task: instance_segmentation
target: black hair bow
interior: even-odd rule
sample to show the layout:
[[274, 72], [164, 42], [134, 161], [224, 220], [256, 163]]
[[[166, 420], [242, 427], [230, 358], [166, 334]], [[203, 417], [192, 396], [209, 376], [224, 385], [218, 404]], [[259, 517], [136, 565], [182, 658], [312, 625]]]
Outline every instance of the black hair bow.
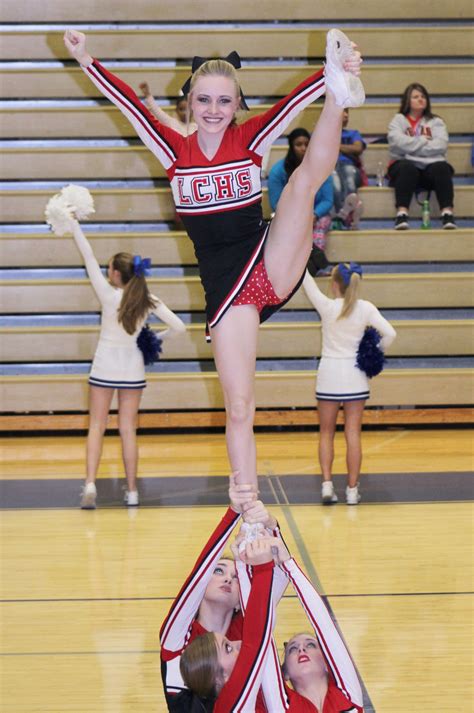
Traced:
[[[198, 68], [206, 62], [214, 58], [205, 58], [195, 55], [192, 61], [191, 76], [186, 81], [182, 87], [182, 92], [185, 97], [189, 94], [192, 76]], [[241, 62], [239, 54], [234, 50], [222, 59], [227, 62], [228, 62], [236, 69], [241, 69]], [[247, 110], [249, 109], [242, 91], [239, 86], [240, 92], [241, 104], [243, 109]]]

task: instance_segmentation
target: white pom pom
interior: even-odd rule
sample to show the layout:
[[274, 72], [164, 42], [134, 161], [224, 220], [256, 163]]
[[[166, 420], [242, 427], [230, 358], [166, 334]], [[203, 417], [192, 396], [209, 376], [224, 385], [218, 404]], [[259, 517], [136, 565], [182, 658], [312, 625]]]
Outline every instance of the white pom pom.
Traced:
[[61, 189], [61, 194], [74, 213], [78, 221], [88, 218], [91, 214], [95, 212], [93, 199], [88, 189], [82, 186], [70, 184]]
[[46, 207], [45, 212], [46, 221], [51, 227], [54, 233], [60, 237], [68, 234], [72, 234], [72, 221], [74, 217], [72, 209], [61, 194], [55, 194], [49, 201]]

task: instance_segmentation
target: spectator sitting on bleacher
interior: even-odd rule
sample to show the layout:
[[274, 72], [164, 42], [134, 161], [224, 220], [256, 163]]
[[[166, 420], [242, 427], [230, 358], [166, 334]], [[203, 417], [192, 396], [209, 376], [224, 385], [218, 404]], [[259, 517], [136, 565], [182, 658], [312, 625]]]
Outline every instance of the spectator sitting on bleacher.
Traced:
[[361, 159], [362, 154], [366, 147], [366, 143], [358, 130], [346, 128], [349, 121], [349, 110], [345, 109], [343, 113], [343, 124], [339, 157], [333, 174], [334, 190], [334, 201], [336, 213], [334, 227], [338, 229], [346, 228], [357, 229], [363, 209], [363, 204], [357, 193], [358, 189], [368, 183]]
[[400, 109], [390, 123], [388, 131], [388, 140], [390, 152], [390, 162], [388, 170], [389, 183], [395, 190], [395, 201], [397, 212], [394, 226], [396, 230], [404, 230], [409, 228], [408, 216], [410, 203], [415, 192], [434, 190], [440, 207], [442, 227], [446, 229], [457, 228], [453, 214], [453, 179], [454, 169], [446, 160], [449, 138], [446, 125], [442, 119], [432, 113], [429, 95], [425, 87], [417, 83], [412, 83], [405, 90], [401, 99]]
[[[331, 226], [331, 220], [330, 213], [333, 207], [333, 179], [330, 175], [317, 191], [314, 202], [313, 247], [308, 264], [308, 269], [313, 276], [319, 271], [328, 267], [329, 263], [324, 253], [326, 244], [327, 235]], [[285, 158], [281, 159], [271, 168], [268, 178], [269, 199], [272, 211], [274, 212], [283, 190], [294, 170], [300, 165], [308, 146], [310, 138], [309, 132], [303, 128], [295, 128], [288, 136], [289, 148]]]

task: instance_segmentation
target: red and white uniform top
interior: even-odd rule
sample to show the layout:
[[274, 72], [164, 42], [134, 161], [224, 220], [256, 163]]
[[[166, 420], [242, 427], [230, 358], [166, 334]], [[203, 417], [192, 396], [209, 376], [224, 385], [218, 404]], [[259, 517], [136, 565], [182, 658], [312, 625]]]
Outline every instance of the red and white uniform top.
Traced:
[[[179, 666], [181, 653], [188, 644], [198, 636], [208, 632], [195, 620], [207, 586], [232, 532], [241, 516], [229, 507], [224, 516], [210, 537], [199, 556], [191, 572], [181, 588], [161, 626], [160, 634], [163, 687], [167, 699], [185, 689]], [[231, 640], [241, 640], [243, 631], [243, 616], [239, 612], [234, 615], [226, 635]]]
[[[262, 686], [266, 707], [258, 703], [256, 707], [256, 713], [267, 711], [274, 713], [283, 713], [287, 711], [291, 713], [363, 713], [363, 702], [362, 693], [356, 670], [350, 655], [322, 599], [294, 559], [292, 558], [275, 569], [281, 569], [292, 584], [313, 628], [328, 668], [328, 687], [322, 710], [318, 710], [312, 702], [289, 687], [284, 680], [275, 643], [272, 639], [262, 681]], [[244, 614], [244, 621], [247, 615], [245, 602], [250, 592], [252, 573], [249, 567], [238, 565], [239, 584], [242, 598], [242, 610]]]
[[[238, 125], [229, 126], [214, 157], [209, 160], [200, 149], [197, 131], [189, 136], [184, 136], [159, 122], [143, 104], [129, 86], [94, 60], [92, 64], [83, 69], [99, 90], [116, 105], [131, 123], [144, 144], [149, 148], [166, 170], [171, 186], [176, 208], [193, 243], [205, 292], [208, 323], [210, 327], [215, 326], [244, 285], [254, 266], [262, 256], [266, 236], [261, 203], [262, 193], [260, 171], [264, 154], [300, 111], [325, 92], [323, 69], [309, 77], [269, 110]], [[279, 307], [275, 306], [261, 313], [262, 321]]]

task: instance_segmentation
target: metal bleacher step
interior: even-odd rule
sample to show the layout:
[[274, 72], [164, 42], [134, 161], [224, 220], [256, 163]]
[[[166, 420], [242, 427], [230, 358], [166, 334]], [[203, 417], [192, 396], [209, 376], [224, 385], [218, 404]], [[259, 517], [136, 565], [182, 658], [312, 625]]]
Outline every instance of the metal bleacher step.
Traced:
[[[39, 99], [56, 98], [94, 98], [102, 95], [77, 64], [54, 61], [30, 62], [0, 62], [0, 82], [2, 98], [20, 99], [31, 98]], [[449, 61], [379, 62], [368, 59], [364, 65], [364, 85], [367, 95], [374, 96], [399, 95], [402, 89], [416, 78], [423, 86], [435, 86], [437, 94], [465, 94], [470, 84], [473, 66], [466, 61], [458, 62]], [[276, 63], [253, 63], [251, 67], [245, 64], [239, 71], [239, 80], [247, 96], [284, 96], [312, 73], [321, 69], [322, 65]], [[190, 73], [190, 66], [157, 66], [152, 61], [120, 62], [113, 61], [104, 63], [113, 72], [117, 72], [127, 84], [137, 88], [141, 81], [147, 81], [158, 96], [177, 96]]]
[[[94, 198], [96, 211], [94, 218], [98, 222], [125, 221], [173, 221], [175, 217], [175, 210], [170, 187], [155, 187], [151, 181], [101, 181], [98, 188], [96, 182], [81, 181], [82, 185], [89, 187]], [[43, 182], [25, 182], [3, 183], [0, 187], [0, 211], [6, 223], [25, 222], [42, 222], [47, 201], [65, 183]], [[374, 186], [360, 189], [360, 194], [364, 203], [364, 218], [386, 218], [394, 214], [393, 189]], [[456, 216], [461, 217], [472, 217], [474, 212], [474, 186], [462, 183], [459, 179], [455, 179], [455, 196]], [[266, 189], [263, 189], [263, 213], [266, 218], [270, 218], [270, 208]], [[411, 211], [414, 217], [421, 216], [421, 207], [413, 202]], [[439, 214], [436, 200], [433, 195], [431, 200], [432, 216]]]
[[174, 3], [152, 3], [148, 0], [136, 0], [132, 4], [127, 0], [101, 0], [100, 4], [92, 0], [84, 0], [80, 4], [75, 0], [45, 0], [39, 4], [26, 0], [17, 0], [13, 3], [7, 3], [3, 9], [3, 22], [44, 22], [45, 18], [50, 22], [89, 22], [92, 16], [98, 22], [109, 22], [112, 17], [116, 23], [131, 22], [202, 22], [203, 18], [212, 18], [215, 23], [230, 21], [266, 21], [275, 22], [275, 18], [292, 21], [325, 20], [335, 22], [334, 18], [360, 21], [381, 20], [454, 20], [467, 19], [472, 16], [472, 5], [469, 0], [458, 0], [454, 5], [441, 0], [433, 0], [427, 5], [414, 6], [411, 0], [399, 0], [388, 8], [373, 0], [366, 2], [361, 15], [361, 7], [356, 7], [344, 0], [321, 0], [315, 5], [314, 0], [299, 0], [291, 5], [285, 0], [267, 0], [257, 3], [253, 0], [241, 0], [237, 3], [211, 0], [180, 0]]
[[[406, 265], [385, 269], [385, 266], [375, 266], [372, 271], [365, 266], [366, 273], [362, 285], [362, 297], [373, 302], [380, 308], [470, 308], [474, 305], [473, 274], [470, 267], [463, 265]], [[2, 310], [4, 314], [23, 314], [85, 312], [97, 311], [100, 307], [88, 280], [78, 271], [70, 271], [67, 277], [59, 277], [60, 271], [24, 271], [10, 270], [4, 271], [0, 283], [2, 290]], [[204, 298], [200, 278], [190, 270], [185, 274], [181, 271], [155, 272], [148, 280], [151, 292], [156, 293], [173, 311], [204, 311]], [[287, 309], [307, 309], [310, 305], [301, 288], [287, 304]], [[322, 289], [327, 289], [328, 277], [317, 279]]]
[[[186, 57], [201, 55], [205, 46], [207, 56], [225, 56], [231, 48], [236, 48], [242, 58], [267, 58], [275, 55], [275, 48], [284, 47], [286, 57], [324, 57], [327, 28], [318, 23], [280, 23], [276, 24], [256, 23], [241, 25], [220, 25], [217, 33], [213, 24], [184, 24], [170, 27], [168, 23], [136, 25], [96, 24], [81, 25], [77, 28], [86, 33], [91, 50], [102, 57], [121, 59], [169, 59], [186, 52]], [[413, 26], [393, 23], [374, 26], [344, 25], [340, 28], [363, 50], [364, 57], [432, 57], [455, 56], [468, 57], [472, 52], [472, 29], [452, 24], [417, 24]], [[23, 60], [70, 59], [63, 41], [64, 31], [69, 25], [20, 25], [0, 27], [0, 60]]]
[[[449, 231], [438, 229], [422, 230], [413, 223], [413, 229], [401, 234], [391, 228], [374, 228], [355, 231], [333, 231], [329, 233], [326, 252], [331, 263], [352, 260], [362, 263], [386, 263], [407, 261], [408, 255], [412, 263], [423, 262], [427, 263], [447, 261], [468, 262], [474, 261], [474, 227]], [[145, 224], [97, 225], [84, 223], [83, 227], [100, 264], [105, 264], [112, 255], [122, 250], [151, 257], [153, 265], [196, 265], [196, 260], [192, 243], [184, 231], [169, 230]], [[82, 259], [72, 238], [56, 237], [45, 224], [31, 224], [27, 225], [7, 225], [0, 227], [0, 249], [5, 267], [54, 267], [82, 265]]]
[[[34, 100], [12, 99], [0, 101], [0, 138], [5, 139], [39, 139], [99, 137], [105, 138], [124, 137], [137, 137], [134, 129], [116, 107], [104, 100], [68, 99]], [[363, 135], [385, 135], [389, 122], [397, 112], [400, 100], [388, 97], [383, 101], [367, 101], [363, 107], [351, 110], [351, 125], [357, 128]], [[456, 96], [450, 100], [433, 96], [433, 111], [442, 117], [446, 123], [451, 134], [470, 134], [474, 120], [474, 102]], [[302, 126], [311, 131], [320, 115], [322, 103], [315, 103], [305, 109], [288, 127], [287, 133], [297, 126]], [[249, 99], [250, 111], [241, 118], [249, 118], [269, 108], [271, 103], [256, 103]], [[165, 102], [160, 102], [164, 110], [173, 111], [173, 107]], [[151, 84], [152, 89], [158, 97], [157, 87]], [[138, 84], [133, 84], [134, 88], [138, 90]], [[138, 82], [143, 80], [137, 77]]]
[[[140, 143], [128, 143], [122, 140], [110, 141], [91, 140], [79, 142], [55, 140], [43, 141], [21, 141], [0, 142], [0, 148], [2, 152], [1, 171], [3, 176], [9, 180], [88, 180], [92, 175], [97, 180], [109, 180], [166, 178], [166, 172], [150, 151]], [[457, 176], [472, 174], [471, 157], [472, 143], [450, 141], [447, 158], [453, 167]], [[369, 144], [362, 157], [365, 170], [368, 175], [375, 176], [379, 163], [386, 167], [389, 161], [389, 150], [386, 144]], [[278, 161], [284, 158], [288, 150], [288, 143], [284, 142], [272, 145], [267, 171]]]
[[[463, 405], [472, 403], [472, 359], [450, 357], [446, 359], [433, 359], [389, 360], [387, 367], [373, 382], [370, 405], [397, 406]], [[87, 411], [88, 395], [87, 374], [89, 367], [88, 363], [69, 365], [21, 365], [3, 366], [3, 375], [0, 379], [0, 389], [4, 411], [8, 413]], [[213, 369], [213, 361], [205, 362], [163, 362], [152, 369], [148, 376], [148, 388], [145, 389], [141, 406], [142, 410], [222, 409], [224, 404], [217, 374]], [[272, 362], [258, 362], [255, 381], [257, 408], [297, 408], [314, 406], [315, 359]]]
[[[94, 353], [100, 330], [100, 317], [96, 314], [64, 315], [17, 316], [0, 318], [1, 362], [9, 363], [43, 362], [91, 361]], [[408, 310], [402, 311], [384, 310], [383, 314], [393, 325], [397, 332], [397, 338], [387, 353], [389, 357], [444, 356], [449, 348], [449, 354], [455, 356], [468, 356], [474, 354], [474, 310]], [[258, 358], [291, 358], [312, 357], [321, 352], [321, 327], [317, 314], [312, 310], [279, 313], [261, 326], [258, 347]], [[163, 358], [167, 360], [193, 360], [212, 359], [211, 346], [204, 340], [205, 318], [203, 314], [180, 314], [187, 324], [186, 333], [168, 341], [164, 346]], [[34, 343], [34, 355], [30, 352]], [[150, 321], [155, 326], [156, 319]]]

